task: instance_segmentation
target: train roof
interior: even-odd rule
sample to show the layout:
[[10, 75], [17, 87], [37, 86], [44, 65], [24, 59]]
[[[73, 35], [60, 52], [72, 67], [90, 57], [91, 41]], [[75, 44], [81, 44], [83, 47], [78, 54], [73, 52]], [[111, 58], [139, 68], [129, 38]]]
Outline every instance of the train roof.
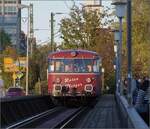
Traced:
[[[85, 50], [62, 50], [60, 51], [49, 53], [48, 58], [72, 58], [70, 57], [79, 58], [92, 58], [99, 57], [99, 56], [96, 52]], [[73, 54], [77, 54], [75, 56], [71, 55]]]

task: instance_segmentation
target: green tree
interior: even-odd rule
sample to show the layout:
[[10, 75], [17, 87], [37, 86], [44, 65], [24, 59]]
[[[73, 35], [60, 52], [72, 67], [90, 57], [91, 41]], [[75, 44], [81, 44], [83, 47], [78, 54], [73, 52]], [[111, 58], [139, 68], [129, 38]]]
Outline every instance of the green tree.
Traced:
[[[74, 6], [74, 7], [70, 13], [70, 16], [71, 17], [62, 19], [60, 26], [60, 30], [62, 34], [62, 38], [63, 40], [61, 49], [85, 49], [94, 51], [98, 52], [102, 59], [102, 63], [104, 68], [105, 68], [105, 81], [108, 82], [109, 82], [114, 73], [113, 66], [114, 59], [113, 40], [113, 36], [109, 27], [113, 21], [110, 17], [112, 16], [112, 14], [108, 12], [109, 8], [103, 9], [103, 11], [99, 12], [98, 10], [94, 10], [86, 11], [88, 10], [83, 10], [76, 6]], [[111, 84], [110, 87], [114, 85], [112, 84]]]
[[[104, 12], [99, 12], [98, 10], [94, 10], [86, 11], [88, 10], [83, 10], [76, 6], [73, 6], [75, 7], [70, 10], [72, 10], [70, 13], [70, 18], [66, 18], [62, 19], [60, 26], [60, 30], [62, 34], [63, 44], [63, 48], [66, 49], [70, 49], [68, 48], [75, 49], [79, 48], [86, 49], [90, 49], [92, 50], [96, 45], [97, 40], [96, 42], [97, 37], [98, 37], [96, 32], [99, 28], [103, 28], [104, 26], [108, 26], [111, 22], [111, 20], [107, 18], [110, 16], [108, 13], [108, 9], [102, 11]], [[102, 21], [105, 19], [105, 22]]]
[[[47, 82], [47, 75], [48, 61], [47, 59], [48, 55], [49, 51], [50, 53], [51, 47], [50, 48], [49, 44], [46, 45], [37, 47], [34, 52], [32, 56], [31, 58], [30, 56], [29, 63], [29, 84], [30, 90], [35, 89], [35, 86], [38, 81], [44, 82]], [[44, 87], [43, 84], [42, 86]], [[43, 83], [45, 84], [47, 83]]]
[[13, 73], [9, 72], [10, 73], [6, 73], [4, 70], [4, 64], [3, 60], [4, 62], [4, 57], [10, 57], [15, 60], [16, 58], [17, 60], [17, 53], [15, 49], [16, 48], [13, 48], [8, 46], [4, 49], [6, 50], [3, 50], [2, 56], [3, 55], [1, 59], [0, 57], [0, 62], [2, 62], [2, 68], [1, 66], [2, 70], [2, 77], [4, 81], [5, 90], [6, 89], [7, 89], [12, 86], [13, 86], [13, 81], [12, 77]]
[[136, 76], [138, 74], [144, 76], [144, 75], [148, 75], [150, 71], [150, 16], [150, 7], [146, 0], [141, 1], [139, 0], [134, 0], [133, 3], [133, 24], [132, 22], [133, 26], [133, 58], [133, 72]]
[[2, 50], [6, 49], [7, 46], [11, 46], [11, 40], [8, 34], [4, 32], [6, 31], [2, 30], [0, 32], [0, 38], [1, 48]]
[[[148, 76], [150, 72], [150, 34], [150, 16], [149, 18], [150, 11], [150, 7], [147, 0], [133, 0], [132, 3], [132, 60], [133, 76], [139, 76], [143, 77], [144, 76]], [[123, 46], [124, 44], [123, 53], [123, 71], [124, 75], [127, 75], [127, 55], [126, 38], [126, 34], [127, 30], [126, 25], [126, 21], [124, 24], [124, 31], [123, 42], [124, 40]]]

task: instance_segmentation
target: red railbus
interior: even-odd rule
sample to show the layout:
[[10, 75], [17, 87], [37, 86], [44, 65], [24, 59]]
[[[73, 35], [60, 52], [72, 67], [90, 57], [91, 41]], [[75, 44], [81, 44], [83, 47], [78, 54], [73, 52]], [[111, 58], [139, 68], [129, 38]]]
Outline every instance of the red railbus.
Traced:
[[51, 96], [55, 98], [59, 98], [65, 95], [67, 97], [79, 97], [83, 96], [90, 97], [95, 97], [100, 95], [101, 87], [101, 69], [100, 65], [101, 63], [101, 59], [97, 53], [95, 52], [84, 50], [62, 50], [64, 51], [54, 52], [49, 54], [48, 57], [48, 92]]

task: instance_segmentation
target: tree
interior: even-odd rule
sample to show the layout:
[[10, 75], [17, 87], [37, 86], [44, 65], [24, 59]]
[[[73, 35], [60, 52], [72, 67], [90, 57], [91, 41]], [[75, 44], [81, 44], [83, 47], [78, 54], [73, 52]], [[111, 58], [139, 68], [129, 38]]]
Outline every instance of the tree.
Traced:
[[150, 68], [149, 65], [150, 67], [150, 16], [149, 18], [150, 11], [150, 7], [146, 0], [141, 1], [139, 0], [134, 0], [133, 3], [133, 24], [133, 49], [136, 49], [133, 52], [133, 69], [134, 67], [133, 72], [134, 74], [138, 74], [144, 76], [148, 76]]
[[[0, 57], [0, 62], [2, 62], [2, 69], [4, 68], [4, 64], [3, 60], [4, 62], [4, 57], [10, 57], [15, 60], [16, 58], [17, 60], [17, 53], [15, 49], [16, 48], [13, 48], [8, 46], [4, 49], [6, 50], [3, 50], [2, 56], [3, 55], [1, 59]], [[6, 89], [12, 86], [13, 86], [13, 81], [12, 77], [13, 73], [9, 73], [11, 72], [7, 73], [3, 70], [2, 71], [2, 77], [4, 81], [4, 85]]]
[[7, 46], [11, 46], [11, 40], [8, 34], [4, 32], [6, 31], [2, 30], [0, 32], [0, 40], [1, 46], [1, 50], [5, 50]]
[[50, 48], [49, 44], [46, 45], [37, 47], [34, 52], [32, 56], [31, 58], [30, 56], [29, 63], [29, 84], [30, 90], [33, 89], [35, 89], [35, 86], [38, 81], [39, 81], [46, 82], [42, 84], [48, 84], [46, 83], [47, 81], [47, 75], [48, 61], [47, 59], [48, 55], [49, 51], [50, 53], [51, 47]]
[[114, 59], [113, 40], [113, 36], [111, 32], [110, 34], [111, 29], [109, 27], [113, 21], [110, 17], [112, 16], [112, 14], [108, 12], [109, 8], [103, 9], [102, 13], [97, 10], [93, 10], [87, 11], [88, 10], [83, 10], [76, 6], [74, 6], [74, 7], [70, 13], [70, 18], [66, 18], [62, 19], [60, 26], [60, 30], [62, 34], [62, 37], [61, 37], [63, 40], [61, 49], [85, 49], [94, 51], [98, 52], [102, 60], [103, 67], [105, 68], [105, 79], [108, 83], [114, 73], [113, 66]]
[[79, 7], [75, 6], [74, 7], [70, 13], [70, 18], [68, 18], [62, 19], [61, 24], [60, 30], [62, 34], [63, 44], [64, 49], [72, 48], [76, 49], [74, 48], [90, 49], [88, 48], [92, 49], [96, 44], [96, 40], [97, 34], [94, 32], [98, 31], [96, 30], [101, 27], [102, 29], [107, 23], [107, 26], [109, 21], [110, 23], [110, 20], [106, 20], [104, 24], [102, 21], [102, 19], [109, 17], [108, 16], [106, 12], [108, 11], [106, 10], [105, 10], [101, 13], [95, 10], [88, 11], [84, 10], [81, 10]]
[[[150, 7], [146, 0], [140, 1], [142, 0], [133, 0], [132, 11], [132, 51], [132, 60], [133, 76], [139, 76], [143, 77], [144, 76], [148, 76], [150, 71], [150, 35], [150, 16], [149, 18], [150, 11]], [[126, 34], [127, 30], [126, 25], [126, 21], [124, 24], [124, 34], [123, 38], [124, 44], [123, 42], [124, 47], [123, 50], [124, 50], [123, 54], [124, 58], [123, 63], [123, 67], [124, 75], [127, 75], [127, 56], [126, 39]]]

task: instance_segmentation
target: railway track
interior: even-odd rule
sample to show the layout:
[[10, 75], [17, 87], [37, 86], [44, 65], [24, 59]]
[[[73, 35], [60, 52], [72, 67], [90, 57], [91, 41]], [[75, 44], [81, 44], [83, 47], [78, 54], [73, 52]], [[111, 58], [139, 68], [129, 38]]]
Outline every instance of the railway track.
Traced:
[[27, 127], [34, 123], [35, 123], [39, 120], [45, 117], [47, 117], [47, 116], [52, 114], [62, 109], [62, 107], [55, 107], [53, 108], [41, 113], [34, 116], [33, 116], [21, 121], [7, 127], [5, 128], [7, 129], [16, 128], [20, 128]]
[[19, 122], [6, 128], [6, 129], [15, 128], [60, 128], [60, 129], [72, 127], [73, 123], [76, 122], [79, 117], [86, 111], [87, 111], [88, 108], [86, 107], [72, 108], [60, 107], [56, 107], [54, 108], [49, 110], [32, 117], [29, 118]]
[[61, 121], [59, 122], [54, 126], [51, 128], [57, 128], [61, 129], [65, 128], [69, 128], [73, 127], [75, 123], [79, 120], [79, 116], [80, 117], [87, 111], [88, 111], [89, 108], [87, 107], [81, 107], [77, 109], [76, 109], [73, 111], [71, 111], [73, 112]]

